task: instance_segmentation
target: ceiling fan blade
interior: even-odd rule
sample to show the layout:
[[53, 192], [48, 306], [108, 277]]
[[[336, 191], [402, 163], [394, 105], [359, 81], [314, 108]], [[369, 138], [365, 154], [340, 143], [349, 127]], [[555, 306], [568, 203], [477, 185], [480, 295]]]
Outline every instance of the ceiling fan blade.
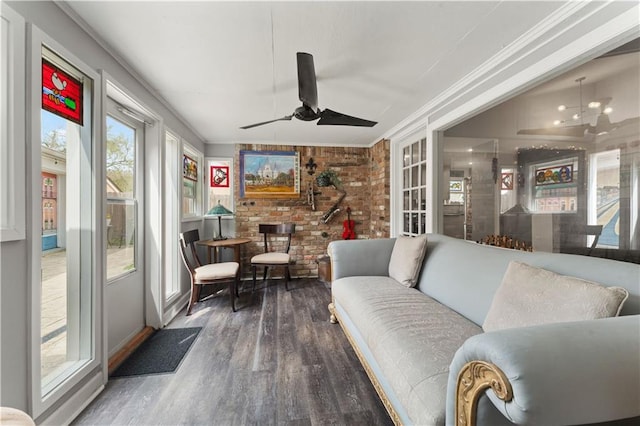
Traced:
[[640, 121], [640, 117], [635, 117], [612, 123], [607, 115], [602, 114], [598, 118], [595, 129], [595, 134], [601, 134], [615, 131], [620, 128], [623, 128], [630, 125], [634, 125], [637, 131]]
[[598, 98], [593, 100], [600, 103], [602, 109], [608, 105], [611, 102], [612, 98], [610, 97], [605, 97], [601, 98]]
[[633, 124], [637, 126], [640, 122], [640, 117], [635, 117], [627, 119], [626, 119], [616, 123], [612, 123], [612, 126], [615, 126], [615, 128], [618, 128]]
[[316, 125], [340, 125], [349, 126], [372, 127], [378, 123], [376, 122], [359, 118], [336, 112], [328, 109], [324, 109], [320, 114], [320, 118]]
[[256, 123], [245, 126], [240, 127], [240, 129], [248, 129], [278, 121], [289, 121], [292, 119], [293, 115], [289, 115], [280, 118], [262, 122], [258, 123]]
[[523, 129], [518, 131], [517, 134], [522, 135], [533, 135], [554, 136], [577, 137], [584, 137], [586, 131], [591, 131], [592, 126], [588, 124], [583, 124], [585, 125], [581, 125], [562, 127], [552, 128], [530, 129]]
[[299, 98], [302, 103], [310, 108], [316, 113], [318, 106], [317, 85], [313, 57], [311, 54], [301, 52], [297, 52], [297, 64], [298, 76]]

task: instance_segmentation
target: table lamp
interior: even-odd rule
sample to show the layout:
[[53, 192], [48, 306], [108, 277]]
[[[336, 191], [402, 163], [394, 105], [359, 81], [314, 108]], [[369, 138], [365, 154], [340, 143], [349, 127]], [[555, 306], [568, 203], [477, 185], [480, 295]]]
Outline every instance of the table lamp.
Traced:
[[214, 236], [213, 240], [224, 240], [228, 238], [222, 236], [221, 227], [221, 216], [233, 216], [233, 212], [229, 210], [222, 205], [218, 199], [218, 204], [209, 210], [207, 214], [209, 216], [218, 216], [218, 224], [219, 224], [217, 236]]

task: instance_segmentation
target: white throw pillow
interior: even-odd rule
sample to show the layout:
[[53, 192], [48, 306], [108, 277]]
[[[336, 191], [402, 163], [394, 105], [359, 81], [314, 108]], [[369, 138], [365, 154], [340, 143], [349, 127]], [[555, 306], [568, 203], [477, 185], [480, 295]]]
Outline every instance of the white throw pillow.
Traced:
[[426, 251], [427, 245], [427, 236], [424, 234], [415, 237], [399, 236], [396, 240], [392, 252], [389, 264], [389, 277], [408, 287], [414, 287], [417, 283], [418, 277]]
[[619, 287], [606, 287], [596, 283], [573, 277], [559, 274], [512, 260], [507, 269], [502, 282], [495, 295], [483, 325], [484, 332], [511, 328], [553, 323], [596, 319], [617, 316], [628, 297], [627, 289]]

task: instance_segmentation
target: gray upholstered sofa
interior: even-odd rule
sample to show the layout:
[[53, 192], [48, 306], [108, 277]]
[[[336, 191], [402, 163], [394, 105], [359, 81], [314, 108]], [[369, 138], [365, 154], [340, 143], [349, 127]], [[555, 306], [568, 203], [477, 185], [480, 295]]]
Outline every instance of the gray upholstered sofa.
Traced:
[[[428, 236], [427, 251], [414, 288], [405, 287], [389, 276], [389, 265], [396, 239], [334, 241], [329, 245], [332, 273], [331, 321], [340, 323], [394, 422], [398, 424], [434, 425], [475, 424], [492, 426], [505, 424], [556, 425], [588, 424], [626, 419], [620, 424], [637, 424], [640, 411], [640, 265], [566, 254], [533, 253], [490, 247], [434, 234]], [[629, 293], [619, 317], [556, 323], [483, 332], [483, 324], [511, 260], [609, 286], [625, 287]]]

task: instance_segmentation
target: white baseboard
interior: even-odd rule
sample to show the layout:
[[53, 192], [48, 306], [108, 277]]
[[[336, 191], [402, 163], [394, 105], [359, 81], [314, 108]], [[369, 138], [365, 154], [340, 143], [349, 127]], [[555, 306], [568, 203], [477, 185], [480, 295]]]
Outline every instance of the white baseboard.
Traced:
[[163, 314], [163, 326], [166, 326], [171, 320], [177, 316], [188, 303], [190, 296], [189, 292], [178, 299], [178, 301], [172, 304]]
[[94, 374], [78, 391], [73, 393], [63, 404], [45, 418], [40, 418], [36, 419], [36, 424], [41, 425], [53, 425], [57, 426], [64, 425], [68, 425], [96, 398], [104, 389], [103, 376], [102, 371], [98, 369]]

